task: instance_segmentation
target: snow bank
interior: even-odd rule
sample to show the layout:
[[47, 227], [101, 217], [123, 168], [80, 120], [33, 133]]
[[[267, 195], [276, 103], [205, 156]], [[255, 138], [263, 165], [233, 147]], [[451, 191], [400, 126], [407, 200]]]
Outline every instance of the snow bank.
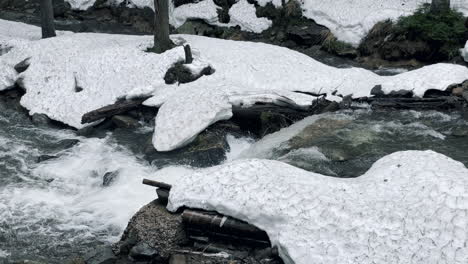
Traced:
[[377, 161], [367, 173], [356, 179], [333, 178], [305, 171], [278, 161], [264, 160], [241, 160], [206, 169], [189, 171], [185, 169], [177, 170], [172, 168], [159, 171], [156, 178], [163, 175], [165, 180], [169, 180], [167, 175], [173, 176], [168, 209], [174, 211], [182, 206], [212, 210], [249, 222], [266, 231], [274, 245], [278, 246], [281, 258], [288, 264], [331, 263], [468, 263], [468, 250], [465, 246], [468, 242], [466, 217], [468, 209], [468, 169], [461, 163], [431, 151], [407, 151], [394, 153]]
[[29, 57], [31, 64], [27, 71], [20, 74], [21, 84], [27, 92], [21, 99], [21, 104], [29, 110], [30, 114], [43, 113], [56, 120], [77, 128], [83, 127], [81, 120], [82, 114], [113, 103], [120, 97], [125, 97], [134, 87], [164, 84], [163, 77], [169, 67], [176, 62], [184, 59], [184, 53], [182, 48], [177, 48], [160, 55], [143, 51], [152, 43], [151, 37], [144, 37], [121, 35], [91, 34], [74, 34], [31, 42], [27, 45], [22, 45], [14, 48], [2, 57], [5, 63], [11, 66]]
[[[209, 62], [216, 71], [213, 75], [203, 77], [195, 82], [181, 85], [176, 88], [156, 88], [154, 96], [144, 103], [150, 106], [160, 106], [170, 99], [172, 107], [168, 108], [162, 107], [158, 114], [158, 119], [169, 121], [157, 124], [153, 143], [158, 150], [167, 151], [191, 142], [165, 141], [171, 138], [176, 139], [172, 123], [168, 120], [179, 120], [183, 116], [191, 116], [185, 112], [190, 111], [192, 115], [204, 120], [206, 116], [217, 116], [218, 108], [205, 108], [206, 112], [193, 112], [192, 105], [182, 98], [199, 98], [198, 105], [209, 105], [211, 100], [210, 96], [200, 96], [198, 94], [223, 93], [231, 105], [248, 107], [256, 102], [266, 102], [303, 108], [309, 106], [317, 98], [312, 96], [294, 92], [299, 91], [315, 94], [325, 93], [331, 101], [341, 99], [330, 95], [335, 91], [339, 94], [357, 97], [369, 96], [373, 86], [380, 85], [385, 93], [400, 89], [411, 90], [418, 96], [422, 96], [427, 89], [445, 90], [450, 84], [463, 82], [468, 76], [468, 68], [462, 66], [447, 64], [438, 64], [393, 76], [381, 76], [360, 68], [339, 69], [325, 65], [303, 54], [287, 49], [266, 44], [214, 39], [196, 36], [182, 35], [177, 37], [179, 42], [181, 37], [190, 44], [197, 60]], [[184, 138], [193, 138], [188, 131], [193, 134], [206, 128], [199, 125], [213, 122], [190, 122], [188, 127], [184, 127]]]
[[240, 0], [232, 6], [229, 11], [230, 20], [230, 24], [236, 26], [234, 25], [239, 25], [242, 30], [256, 33], [260, 33], [267, 29], [271, 27], [272, 21], [266, 18], [262, 17], [263, 18], [258, 18], [256, 14], [256, 9], [254, 5], [247, 2], [247, 0]]
[[463, 56], [465, 61], [468, 62], [468, 40], [464, 48], [464, 49], [461, 50], [462, 56]]

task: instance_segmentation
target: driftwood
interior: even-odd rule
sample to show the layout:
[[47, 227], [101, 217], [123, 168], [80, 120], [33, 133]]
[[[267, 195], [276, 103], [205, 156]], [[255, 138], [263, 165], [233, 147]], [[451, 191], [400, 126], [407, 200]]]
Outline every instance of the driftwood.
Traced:
[[129, 101], [118, 102], [114, 104], [110, 105], [94, 110], [83, 115], [81, 122], [83, 124], [89, 123], [97, 121], [101, 119], [110, 117], [130, 111], [137, 108], [142, 105], [142, 104], [147, 98], [142, 98]]
[[245, 222], [218, 214], [214, 212], [209, 212], [198, 210], [185, 209], [181, 216], [184, 224], [189, 232], [199, 235], [205, 235], [218, 237], [226, 239], [247, 241], [257, 243], [270, 244], [268, 236], [265, 232], [258, 228]]
[[169, 190], [173, 187], [170, 185], [165, 183], [152, 180], [147, 179], [143, 179], [143, 184], [159, 188]]
[[161, 182], [151, 180], [147, 179], [144, 179], [142, 183], [150, 186], [159, 188], [156, 191], [158, 198], [159, 203], [163, 205], [167, 205], [169, 196], [170, 188], [171, 190], [172, 186], [168, 184]]

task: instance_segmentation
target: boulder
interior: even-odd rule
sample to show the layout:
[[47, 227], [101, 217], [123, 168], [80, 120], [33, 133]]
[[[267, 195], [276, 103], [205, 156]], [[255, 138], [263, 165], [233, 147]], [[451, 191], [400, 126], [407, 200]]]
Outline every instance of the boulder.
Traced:
[[185, 232], [180, 214], [172, 214], [167, 211], [165, 207], [160, 204], [155, 200], [139, 210], [131, 219], [120, 241], [115, 246], [117, 252], [121, 255], [128, 255], [139, 258], [143, 257], [145, 258], [149, 256], [153, 259], [168, 260], [172, 253], [172, 250], [180, 248], [180, 245], [185, 244], [187, 240]]
[[286, 31], [286, 35], [288, 39], [292, 40], [299, 45], [304, 46], [320, 45], [323, 43], [330, 33], [330, 30], [323, 26], [317, 24], [310, 19], [309, 23], [305, 23], [297, 25], [291, 25], [287, 27]]

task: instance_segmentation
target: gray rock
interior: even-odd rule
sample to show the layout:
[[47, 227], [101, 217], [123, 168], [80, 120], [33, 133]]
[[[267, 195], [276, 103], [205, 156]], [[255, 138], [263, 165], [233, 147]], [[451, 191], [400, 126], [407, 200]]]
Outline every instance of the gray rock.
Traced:
[[[122, 237], [121, 241], [116, 244], [116, 248], [120, 248], [120, 254], [124, 253], [123, 248], [128, 248], [129, 245], [134, 244], [140, 248], [135, 249], [131, 248], [130, 252], [141, 254], [152, 254], [152, 258], [157, 258], [168, 259], [172, 253], [172, 250], [180, 248], [180, 245], [185, 244], [187, 240], [185, 232], [180, 214], [172, 214], [168, 212], [164, 206], [160, 205], [157, 201], [153, 201], [139, 210], [131, 219]], [[139, 246], [142, 242], [146, 243], [146, 246]], [[153, 253], [157, 252], [156, 257]]]
[[54, 155], [42, 155], [40, 156], [36, 159], [37, 164], [38, 163], [43, 162], [51, 159], [55, 159], [58, 157]]
[[112, 247], [108, 246], [104, 246], [94, 250], [87, 254], [84, 258], [86, 262], [86, 264], [115, 264], [117, 260], [117, 258], [112, 250]]
[[299, 25], [294, 25], [290, 26], [286, 29], [286, 33], [287, 37], [295, 42], [299, 45], [308, 46], [317, 45], [321, 45], [325, 40], [330, 33], [330, 31], [325, 27], [319, 25], [311, 21], [310, 23]]
[[27, 58], [25, 59], [14, 66], [14, 69], [19, 73], [21, 73], [25, 71], [29, 68], [30, 62], [29, 63], [30, 58]]
[[36, 113], [31, 116], [32, 123], [35, 125], [40, 126], [50, 126], [52, 122], [50, 118], [46, 115], [44, 114], [40, 114]]
[[106, 187], [110, 186], [115, 180], [118, 176], [119, 175], [119, 171], [118, 170], [116, 171], [106, 172], [103, 177], [103, 186]]
[[146, 243], [145, 242], [141, 242], [136, 245], [130, 250], [129, 255], [133, 260], [140, 261], [151, 260], [155, 258], [159, 255], [157, 251]]
[[370, 94], [377, 97], [381, 97], [385, 95], [385, 94], [382, 89], [382, 85], [378, 85], [374, 86], [371, 90]]
[[112, 117], [112, 121], [117, 127], [122, 128], [134, 128], [139, 126], [139, 124], [137, 120], [129, 116], [121, 115], [116, 115]]

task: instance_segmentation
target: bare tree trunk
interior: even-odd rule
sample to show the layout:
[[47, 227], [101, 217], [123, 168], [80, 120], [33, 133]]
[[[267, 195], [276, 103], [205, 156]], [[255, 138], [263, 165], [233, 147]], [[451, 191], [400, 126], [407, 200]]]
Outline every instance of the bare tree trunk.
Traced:
[[450, 8], [450, 0], [432, 0], [431, 7], [430, 11], [433, 13], [441, 13], [449, 10]]
[[155, 15], [154, 22], [154, 51], [157, 53], [162, 53], [172, 48], [174, 45], [169, 37], [169, 7], [168, 0], [154, 0]]
[[54, 16], [53, 9], [52, 0], [41, 0], [40, 4], [41, 22], [42, 34], [42, 38], [47, 38], [54, 37], [56, 36], [54, 22]]

